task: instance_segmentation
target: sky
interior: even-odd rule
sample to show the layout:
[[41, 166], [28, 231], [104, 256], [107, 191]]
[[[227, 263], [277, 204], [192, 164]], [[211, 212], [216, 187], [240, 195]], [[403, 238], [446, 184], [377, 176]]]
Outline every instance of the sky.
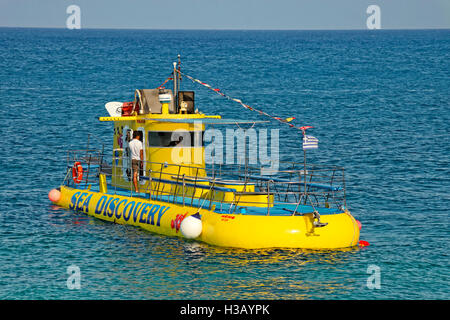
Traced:
[[77, 5], [80, 9], [80, 28], [145, 29], [270, 29], [276, 30], [285, 29], [305, 30], [318, 29], [336, 30], [343, 29], [367, 29], [367, 21], [370, 15], [366, 12], [369, 5], [377, 5], [380, 10], [380, 29], [411, 29], [450, 28], [450, 0], [125, 0], [121, 1], [107, 0], [0, 0], [0, 27], [33, 27], [66, 28], [66, 21], [70, 15], [65, 10], [71, 5]]

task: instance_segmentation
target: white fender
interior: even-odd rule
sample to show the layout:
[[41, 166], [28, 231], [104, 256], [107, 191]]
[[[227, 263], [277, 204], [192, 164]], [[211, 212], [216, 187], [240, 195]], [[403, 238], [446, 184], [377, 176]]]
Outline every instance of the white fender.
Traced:
[[201, 233], [202, 231], [202, 222], [199, 213], [194, 214], [183, 219], [180, 226], [180, 230], [184, 237], [191, 239], [197, 238]]

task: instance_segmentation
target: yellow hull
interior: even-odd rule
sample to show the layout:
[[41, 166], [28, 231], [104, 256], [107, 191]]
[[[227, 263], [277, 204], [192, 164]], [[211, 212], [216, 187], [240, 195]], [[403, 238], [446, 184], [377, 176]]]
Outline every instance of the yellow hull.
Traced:
[[[329, 223], [326, 227], [313, 227], [313, 218], [311, 214], [300, 216], [272, 216], [233, 214], [222, 214], [203, 209], [200, 212], [202, 224], [202, 233], [195, 239], [213, 245], [227, 247], [250, 248], [248, 249], [277, 247], [292, 248], [317, 249], [335, 249], [356, 246], [359, 240], [359, 228], [353, 216], [347, 211], [340, 214], [321, 215], [321, 222]], [[100, 219], [117, 223], [138, 226], [149, 231], [164, 235], [184, 237], [179, 229], [179, 223], [186, 217], [197, 213], [197, 208], [190, 207], [172, 203], [140, 198], [106, 194], [60, 186], [61, 198], [54, 204], [76, 211], [80, 211]]]

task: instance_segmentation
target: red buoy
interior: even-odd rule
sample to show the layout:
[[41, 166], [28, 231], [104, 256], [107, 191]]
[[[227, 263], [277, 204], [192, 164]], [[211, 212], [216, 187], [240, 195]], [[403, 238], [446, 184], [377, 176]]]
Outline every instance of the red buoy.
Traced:
[[360, 240], [358, 244], [360, 248], [361, 247], [365, 247], [370, 245], [370, 243], [366, 241], [362, 240]]

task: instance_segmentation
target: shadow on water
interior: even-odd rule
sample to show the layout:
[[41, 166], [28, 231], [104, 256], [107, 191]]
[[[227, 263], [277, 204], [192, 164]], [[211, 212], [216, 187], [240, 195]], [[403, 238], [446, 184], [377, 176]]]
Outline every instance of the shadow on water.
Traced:
[[[346, 263], [354, 258], [359, 251], [358, 247], [338, 250], [313, 250], [276, 248], [264, 249], [241, 249], [216, 247], [201, 243], [187, 241], [182, 245], [184, 258], [187, 264], [193, 265], [196, 269], [209, 265], [209, 269], [201, 269], [197, 272], [214, 272], [219, 277], [214, 280], [220, 283], [220, 292], [215, 293], [217, 298], [250, 299], [306, 299], [312, 297], [311, 292], [316, 296], [318, 291], [322, 293], [325, 298], [337, 290], [341, 291], [351, 290], [352, 286], [339, 279], [317, 277], [317, 272], [326, 269], [335, 270], [344, 269]], [[201, 298], [203, 293], [198, 292]]]
[[[355, 282], [345, 269], [348, 264], [357, 260], [360, 249], [354, 248], [335, 250], [313, 250], [274, 248], [266, 249], [243, 249], [218, 247], [199, 242], [155, 234], [132, 226], [113, 224], [82, 214], [52, 207], [49, 211], [49, 218], [52, 225], [74, 231], [64, 240], [68, 242], [80, 241], [69, 237], [84, 239], [90, 237], [91, 244], [81, 244], [81, 251], [84, 246], [89, 247], [90, 258], [84, 257], [84, 266], [80, 266], [84, 273], [86, 293], [102, 291], [105, 287], [113, 288], [103, 297], [143, 299], [292, 299], [326, 298], [335, 293], [340, 295], [355, 288]], [[325, 269], [330, 271], [329, 276], [322, 276]]]

